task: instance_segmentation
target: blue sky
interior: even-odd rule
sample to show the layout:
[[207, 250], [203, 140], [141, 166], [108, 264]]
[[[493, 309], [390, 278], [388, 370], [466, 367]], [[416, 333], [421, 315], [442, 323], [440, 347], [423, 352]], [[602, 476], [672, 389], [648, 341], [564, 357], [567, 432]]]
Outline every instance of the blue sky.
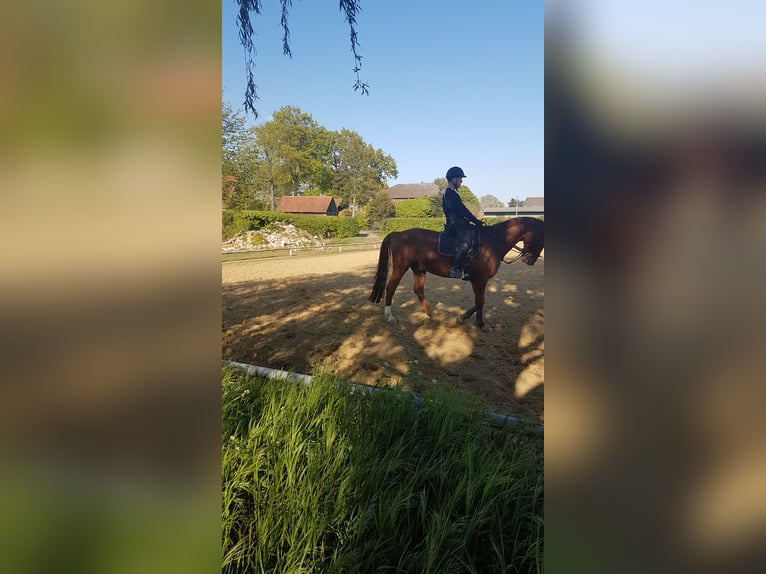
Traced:
[[[293, 2], [289, 20], [293, 58], [281, 55], [280, 3], [276, 0], [264, 0], [262, 14], [253, 18], [257, 51], [255, 74], [258, 87], [258, 121], [247, 115], [250, 126], [269, 120], [273, 112], [286, 105], [298, 107], [327, 129], [356, 131], [368, 143], [395, 158], [400, 176], [388, 184], [426, 182], [442, 176], [451, 165], [460, 165], [468, 176], [464, 182], [478, 198], [491, 193], [502, 201], [544, 195], [544, 163], [543, 0], [531, 0], [470, 2], [425, 0], [362, 0], [357, 29], [363, 63], [360, 78], [370, 84], [369, 97], [353, 91], [354, 75], [348, 28], [335, 0], [306, 0]], [[241, 107], [245, 86], [244, 52], [238, 40], [235, 0], [223, 0], [222, 80], [223, 99], [235, 109]]]

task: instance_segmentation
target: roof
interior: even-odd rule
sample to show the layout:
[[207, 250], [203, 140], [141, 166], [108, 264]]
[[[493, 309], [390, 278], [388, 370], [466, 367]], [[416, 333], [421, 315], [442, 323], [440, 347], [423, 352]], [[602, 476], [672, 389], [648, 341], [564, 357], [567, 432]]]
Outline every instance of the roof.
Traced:
[[439, 187], [433, 183], [414, 183], [412, 184], [397, 184], [389, 188], [387, 192], [392, 199], [397, 200], [411, 199], [423, 197], [434, 197], [439, 195], [440, 191]]
[[326, 214], [331, 207], [335, 208], [335, 203], [333, 197], [329, 196], [283, 196], [280, 200], [275, 210], [280, 212], [295, 213]]
[[544, 196], [538, 197], [527, 197], [524, 203], [524, 207], [544, 207]]

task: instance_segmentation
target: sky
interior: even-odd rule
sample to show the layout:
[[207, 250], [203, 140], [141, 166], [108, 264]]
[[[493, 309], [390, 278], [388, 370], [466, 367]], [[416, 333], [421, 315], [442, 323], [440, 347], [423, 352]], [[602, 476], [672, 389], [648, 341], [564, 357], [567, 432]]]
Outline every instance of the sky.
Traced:
[[[289, 13], [292, 59], [283, 55], [279, 0], [264, 0], [261, 14], [251, 18], [256, 33], [255, 80], [258, 87], [257, 120], [247, 113], [247, 125], [262, 124], [284, 105], [297, 107], [327, 129], [337, 131], [344, 128], [357, 132], [366, 143], [395, 158], [399, 175], [387, 184], [429, 182], [444, 176], [449, 166], [461, 166], [467, 175], [464, 183], [477, 197], [491, 194], [507, 204], [510, 200], [544, 195], [544, 133], [543, 30], [544, 8], [542, 0], [497, 0], [473, 3], [450, 0], [362, 0], [356, 26], [362, 65], [360, 79], [369, 84], [369, 96], [354, 91], [354, 59], [350, 48], [349, 29], [335, 0], [294, 1]], [[236, 0], [222, 0], [222, 84], [224, 101], [242, 112], [246, 80], [245, 54], [238, 37]]]

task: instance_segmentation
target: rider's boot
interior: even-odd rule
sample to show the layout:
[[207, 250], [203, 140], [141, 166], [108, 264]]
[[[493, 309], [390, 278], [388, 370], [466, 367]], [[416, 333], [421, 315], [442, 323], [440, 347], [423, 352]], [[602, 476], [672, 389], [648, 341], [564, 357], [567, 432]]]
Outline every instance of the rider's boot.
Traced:
[[469, 249], [469, 245], [463, 244], [458, 246], [453, 261], [447, 277], [454, 278], [468, 279], [469, 277], [463, 270], [463, 263], [466, 255]]

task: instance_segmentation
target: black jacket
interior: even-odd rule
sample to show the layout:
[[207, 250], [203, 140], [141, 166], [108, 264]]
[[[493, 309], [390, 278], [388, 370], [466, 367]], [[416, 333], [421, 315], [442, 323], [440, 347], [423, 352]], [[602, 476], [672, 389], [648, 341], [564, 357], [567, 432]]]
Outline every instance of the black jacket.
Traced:
[[456, 191], [449, 187], [443, 193], [442, 205], [445, 215], [447, 229], [456, 225], [466, 225], [472, 223], [480, 226], [480, 221], [466, 208]]

